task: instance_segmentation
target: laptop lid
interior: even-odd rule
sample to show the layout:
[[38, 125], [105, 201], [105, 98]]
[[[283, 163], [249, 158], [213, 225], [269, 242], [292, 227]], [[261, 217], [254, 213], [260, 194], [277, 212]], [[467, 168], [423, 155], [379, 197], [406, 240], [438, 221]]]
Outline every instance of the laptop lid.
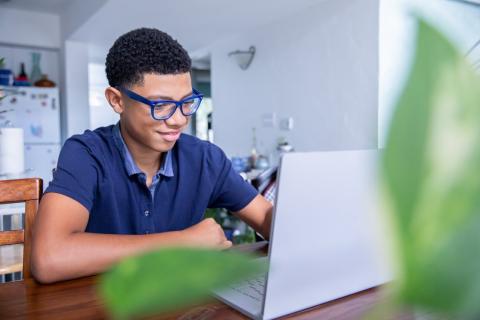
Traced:
[[263, 319], [270, 319], [301, 310], [382, 284], [391, 279], [387, 250], [384, 218], [379, 214], [376, 172], [376, 166], [379, 150], [345, 151], [296, 153], [285, 154], [281, 160], [275, 208], [270, 240], [269, 257], [270, 266], [267, 279], [262, 316]]

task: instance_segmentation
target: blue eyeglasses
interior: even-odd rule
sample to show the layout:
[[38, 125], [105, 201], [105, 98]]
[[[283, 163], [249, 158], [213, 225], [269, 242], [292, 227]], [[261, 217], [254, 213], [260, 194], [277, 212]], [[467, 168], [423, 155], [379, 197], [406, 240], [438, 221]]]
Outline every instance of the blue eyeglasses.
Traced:
[[194, 89], [192, 95], [179, 101], [171, 100], [150, 100], [146, 98], [139, 95], [138, 94], [123, 87], [117, 87], [117, 89], [126, 94], [130, 98], [134, 100], [145, 104], [151, 107], [151, 115], [153, 119], [158, 120], [168, 120], [176, 111], [179, 107], [184, 116], [190, 116], [194, 114], [198, 109], [200, 105], [203, 98], [203, 94], [198, 91]]

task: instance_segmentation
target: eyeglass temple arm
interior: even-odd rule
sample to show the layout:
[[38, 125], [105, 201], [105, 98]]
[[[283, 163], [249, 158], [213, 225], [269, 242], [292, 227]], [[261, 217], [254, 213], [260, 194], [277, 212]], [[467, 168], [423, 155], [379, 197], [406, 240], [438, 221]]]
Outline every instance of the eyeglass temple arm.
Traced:
[[154, 103], [151, 101], [133, 92], [121, 87], [117, 88], [124, 93], [129, 97], [134, 100], [136, 100], [144, 103], [151, 106], [154, 106]]

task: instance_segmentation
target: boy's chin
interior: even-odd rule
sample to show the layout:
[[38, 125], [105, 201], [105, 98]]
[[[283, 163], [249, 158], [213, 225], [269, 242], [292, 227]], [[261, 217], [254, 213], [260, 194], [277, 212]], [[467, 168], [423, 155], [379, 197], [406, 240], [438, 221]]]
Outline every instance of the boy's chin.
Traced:
[[170, 151], [174, 146], [176, 142], [177, 141], [164, 141], [161, 143], [157, 143], [154, 145], [150, 146], [152, 149], [158, 152], [162, 152], [161, 153]]

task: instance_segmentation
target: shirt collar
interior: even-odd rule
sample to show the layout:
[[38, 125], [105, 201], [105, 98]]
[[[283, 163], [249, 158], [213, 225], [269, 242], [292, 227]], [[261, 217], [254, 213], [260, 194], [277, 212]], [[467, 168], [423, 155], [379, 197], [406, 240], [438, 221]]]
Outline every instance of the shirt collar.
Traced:
[[[113, 136], [116, 146], [119, 150], [122, 156], [124, 161], [124, 165], [128, 175], [131, 176], [137, 174], [143, 173], [138, 167], [135, 163], [131, 154], [128, 149], [127, 145], [125, 143], [121, 134], [120, 127], [120, 122], [117, 122], [113, 129]], [[162, 175], [168, 177], [174, 176], [173, 169], [171, 150], [169, 150], [164, 157], [161, 167], [158, 171], [156, 175]]]

